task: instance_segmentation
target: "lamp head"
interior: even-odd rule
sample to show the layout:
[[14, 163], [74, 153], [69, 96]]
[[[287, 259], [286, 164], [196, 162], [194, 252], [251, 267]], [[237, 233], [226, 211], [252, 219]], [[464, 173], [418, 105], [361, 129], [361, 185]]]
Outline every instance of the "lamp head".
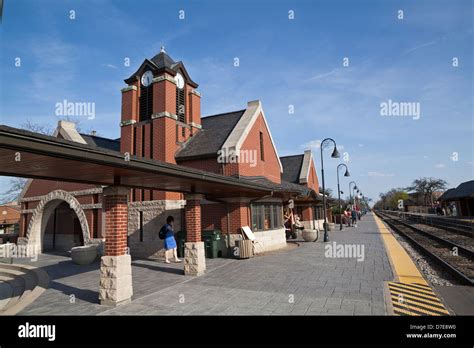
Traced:
[[344, 175], [345, 177], [349, 177], [350, 175], [350, 174], [348, 170], [346, 166], [346, 170]]
[[335, 146], [331, 156], [333, 158], [338, 158], [340, 157], [340, 153], [338, 151], [336, 146]]

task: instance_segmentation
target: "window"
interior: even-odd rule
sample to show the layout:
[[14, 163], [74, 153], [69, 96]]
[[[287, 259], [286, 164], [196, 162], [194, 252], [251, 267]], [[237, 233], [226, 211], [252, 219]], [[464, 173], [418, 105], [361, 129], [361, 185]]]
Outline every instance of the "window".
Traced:
[[260, 138], [259, 136], [260, 142], [260, 155], [262, 156], [260, 156], [262, 161], [264, 161], [264, 147], [263, 138], [263, 134], [261, 131], [259, 134]]
[[263, 204], [251, 204], [252, 230], [255, 231], [259, 231], [275, 229], [281, 228], [283, 226], [282, 221], [282, 209], [280, 204], [274, 204], [267, 203]]
[[137, 134], [137, 127], [135, 126], [133, 126], [133, 153], [131, 154], [136, 155], [137, 151], [137, 140], [136, 142]]
[[314, 220], [318, 220], [322, 219], [323, 215], [323, 213], [322, 206], [313, 206], [313, 218]]
[[143, 242], [143, 211], [140, 211], [139, 214], [139, 221], [140, 227], [139, 225], [140, 229], [139, 234], [140, 238], [140, 242]]
[[141, 128], [141, 157], [145, 157], [145, 143], [146, 129], [144, 124]]
[[178, 119], [178, 121], [185, 123], [186, 122], [185, 117], [185, 89], [176, 88], [176, 107]]
[[149, 134], [150, 138], [149, 143], [150, 150], [149, 148], [150, 155], [150, 159], [153, 159], [153, 146], [154, 146], [153, 142], [154, 138], [153, 129], [153, 124], [150, 124], [150, 129]]
[[140, 87], [140, 101], [139, 99], [140, 107], [140, 121], [144, 121], [150, 119], [153, 111], [153, 84], [150, 84], [150, 85], [146, 87], [142, 85]]

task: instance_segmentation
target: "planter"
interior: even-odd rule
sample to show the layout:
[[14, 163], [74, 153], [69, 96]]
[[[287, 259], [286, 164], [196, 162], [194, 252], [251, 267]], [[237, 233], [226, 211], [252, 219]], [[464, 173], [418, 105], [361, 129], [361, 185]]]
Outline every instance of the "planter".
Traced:
[[86, 246], [82, 246], [74, 247], [71, 250], [71, 256], [72, 260], [75, 264], [84, 265], [90, 264], [95, 261], [98, 255], [97, 252], [97, 246], [95, 245], [90, 245]]
[[303, 230], [302, 232], [302, 236], [305, 241], [308, 242], [315, 242], [318, 238], [318, 231], [316, 230]]

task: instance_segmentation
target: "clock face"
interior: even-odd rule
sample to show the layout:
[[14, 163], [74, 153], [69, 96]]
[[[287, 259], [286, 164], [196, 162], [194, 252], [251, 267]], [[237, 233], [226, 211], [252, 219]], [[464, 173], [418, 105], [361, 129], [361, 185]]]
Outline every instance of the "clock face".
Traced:
[[151, 83], [153, 79], [153, 73], [149, 70], [143, 74], [141, 78], [141, 82], [143, 86], [148, 87]]
[[179, 73], [177, 73], [175, 77], [175, 81], [178, 88], [181, 89], [184, 87], [184, 80], [183, 76]]

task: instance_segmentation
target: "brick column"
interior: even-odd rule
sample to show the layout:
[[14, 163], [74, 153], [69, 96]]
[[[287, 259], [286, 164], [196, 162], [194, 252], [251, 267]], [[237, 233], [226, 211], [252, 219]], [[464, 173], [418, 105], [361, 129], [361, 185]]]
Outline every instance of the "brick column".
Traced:
[[101, 259], [100, 278], [99, 299], [101, 304], [114, 306], [129, 302], [133, 294], [131, 267], [131, 258], [127, 251], [128, 211], [128, 197], [129, 189], [117, 186], [112, 186], [103, 189], [104, 203], [106, 216], [105, 221], [105, 255]]
[[194, 275], [198, 276], [203, 274], [206, 269], [205, 254], [204, 242], [201, 241], [201, 201], [204, 197], [202, 195], [192, 194], [186, 194], [185, 197], [186, 202], [185, 215], [187, 239], [185, 245], [184, 258], [184, 271], [185, 275]]

